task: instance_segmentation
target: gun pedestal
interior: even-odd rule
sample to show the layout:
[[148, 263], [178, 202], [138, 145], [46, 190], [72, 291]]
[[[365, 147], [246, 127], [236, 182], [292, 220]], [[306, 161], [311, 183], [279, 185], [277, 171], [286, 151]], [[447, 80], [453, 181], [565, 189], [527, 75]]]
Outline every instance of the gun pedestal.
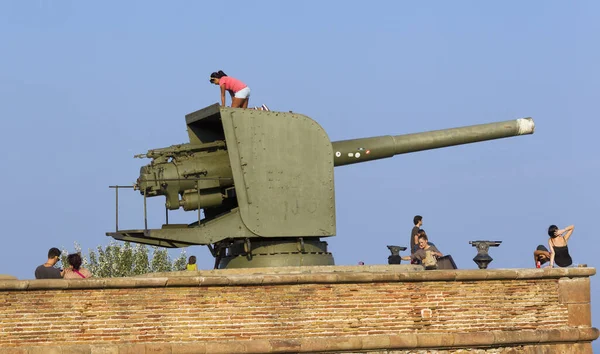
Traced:
[[480, 269], [487, 269], [488, 264], [494, 259], [488, 255], [489, 247], [498, 247], [502, 241], [468, 241], [472, 246], [477, 248], [478, 254], [472, 260], [477, 264]]

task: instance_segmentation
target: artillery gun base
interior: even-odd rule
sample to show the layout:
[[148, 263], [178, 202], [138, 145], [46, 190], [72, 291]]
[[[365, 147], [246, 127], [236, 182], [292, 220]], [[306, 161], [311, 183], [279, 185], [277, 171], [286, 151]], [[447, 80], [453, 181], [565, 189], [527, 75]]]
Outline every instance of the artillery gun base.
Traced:
[[334, 265], [334, 259], [332, 254], [327, 251], [327, 242], [322, 241], [318, 238], [300, 238], [295, 239], [291, 238], [272, 239], [266, 240], [263, 238], [250, 238], [243, 240], [235, 240], [225, 248], [221, 249], [221, 252], [226, 253], [221, 257], [217, 256], [218, 269], [245, 268], [275, 267], [298, 266], [309, 266]]
[[[333, 256], [327, 250], [327, 244], [319, 239], [336, 235], [334, 167], [387, 158], [402, 154], [504, 138], [533, 133], [535, 125], [531, 118], [526, 118], [404, 135], [371, 137], [331, 142], [326, 132], [318, 122], [302, 114], [222, 107], [218, 103], [189, 114], [185, 117], [189, 142], [151, 150], [136, 157], [153, 159], [150, 163], [140, 168], [140, 175], [133, 186], [115, 186], [116, 224], [115, 232], [105, 233], [115, 239], [163, 247], [179, 248], [195, 245], [207, 245], [215, 259], [214, 268], [241, 268], [334, 265]], [[135, 230], [119, 230], [118, 215], [118, 188], [129, 188], [140, 191], [144, 198], [144, 228]], [[148, 220], [146, 199], [159, 196], [165, 197], [165, 224], [159, 229], [148, 229]], [[169, 224], [169, 210], [197, 211], [197, 221], [190, 224]]]

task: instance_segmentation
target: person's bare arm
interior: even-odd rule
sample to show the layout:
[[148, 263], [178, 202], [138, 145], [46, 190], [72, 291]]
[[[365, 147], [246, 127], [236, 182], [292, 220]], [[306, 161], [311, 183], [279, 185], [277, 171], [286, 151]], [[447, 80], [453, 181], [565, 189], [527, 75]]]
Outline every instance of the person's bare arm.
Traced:
[[550, 253], [550, 262], [549, 267], [552, 268], [553, 268], [555, 255], [554, 249], [552, 243], [549, 238], [549, 240], [548, 242]]
[[569, 225], [571, 226], [567, 226], [563, 231], [563, 233], [566, 232], [565, 236], [564, 234], [563, 236], [565, 240], [565, 242], [567, 242], [573, 232], [574, 228], [574, 225]]
[[225, 86], [223, 85], [220, 86], [221, 92], [221, 106], [225, 107], [226, 103], [225, 88]]

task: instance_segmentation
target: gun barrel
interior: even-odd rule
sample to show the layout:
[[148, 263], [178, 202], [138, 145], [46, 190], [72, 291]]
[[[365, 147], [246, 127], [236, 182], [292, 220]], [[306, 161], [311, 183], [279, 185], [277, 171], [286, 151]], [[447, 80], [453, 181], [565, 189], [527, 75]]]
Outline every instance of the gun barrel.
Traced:
[[334, 155], [334, 166], [340, 166], [391, 157], [395, 155], [452, 146], [529, 134], [533, 134], [535, 126], [533, 119], [528, 117], [519, 119], [447, 129], [411, 134], [392, 136], [385, 136], [337, 141], [332, 143]]

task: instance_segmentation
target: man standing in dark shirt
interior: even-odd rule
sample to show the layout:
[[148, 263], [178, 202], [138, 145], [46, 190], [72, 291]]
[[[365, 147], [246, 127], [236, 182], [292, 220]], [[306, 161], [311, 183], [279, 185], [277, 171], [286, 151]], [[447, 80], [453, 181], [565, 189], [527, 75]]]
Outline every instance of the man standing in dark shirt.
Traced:
[[36, 279], [62, 279], [62, 273], [60, 269], [54, 267], [55, 264], [60, 261], [61, 251], [57, 248], [51, 248], [48, 252], [48, 261], [44, 264], [37, 267], [35, 271], [35, 275]]
[[413, 217], [413, 222], [415, 226], [412, 228], [410, 240], [410, 252], [413, 253], [419, 248], [418, 245], [418, 234], [419, 230], [422, 225], [422, 216], [418, 215], [417, 215]]

